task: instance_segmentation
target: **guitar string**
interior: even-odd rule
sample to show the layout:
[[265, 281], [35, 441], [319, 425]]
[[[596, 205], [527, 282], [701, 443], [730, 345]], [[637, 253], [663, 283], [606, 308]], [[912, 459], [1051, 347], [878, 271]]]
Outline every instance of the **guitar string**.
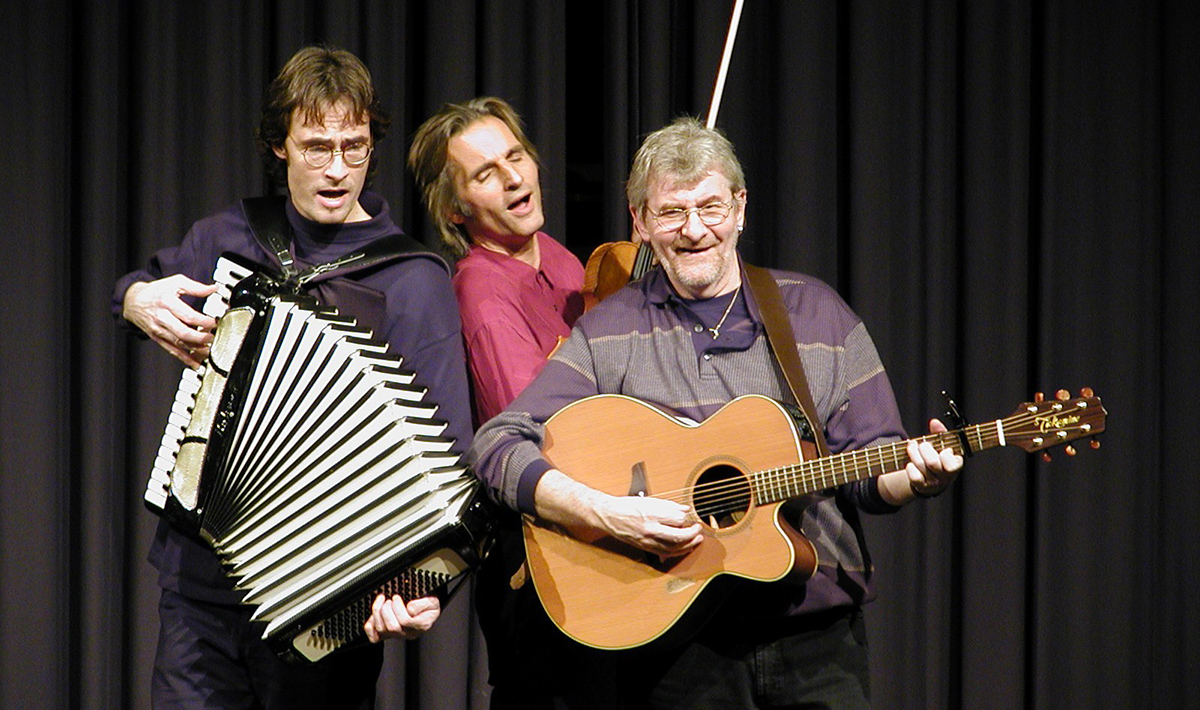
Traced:
[[[721, 495], [726, 492], [735, 492], [741, 494], [753, 487], [755, 481], [762, 482], [766, 481], [771, 477], [790, 476], [802, 482], [815, 481], [826, 477], [823, 470], [813, 471], [810, 476], [803, 473], [806, 468], [825, 469], [838, 466], [825, 458], [808, 460], [800, 463], [767, 469], [751, 473], [749, 481], [745, 478], [706, 484], [701, 484], [693, 488], [667, 492], [663, 497], [678, 498], [681, 493], [685, 497], [690, 489], [698, 492], [691, 497], [695, 502], [703, 504], [722, 501]], [[888, 459], [899, 459], [899, 441], [880, 446], [841, 454], [834, 457], [844, 460], [877, 458], [881, 460]], [[925, 440], [935, 438], [927, 436], [920, 439]], [[798, 471], [802, 472], [799, 476], [793, 475]]]
[[[830, 460], [844, 456], [846, 460], [865, 460], [867, 469], [877, 465], [869, 460], [876, 457], [883, 464], [888, 452], [878, 452], [882, 448], [889, 450], [897, 465], [905, 459], [900, 456], [908, 442], [897, 442], [889, 445], [858, 450], [841, 455], [769, 469], [751, 474], [751, 480], [735, 479], [727, 483], [702, 484], [695, 489], [704, 489], [702, 493], [692, 496], [696, 508], [715, 503], [733, 503], [736, 507], [706, 509], [703, 514], [722, 514], [744, 509], [747, 505], [748, 492], [757, 484], [758, 490], [773, 488], [789, 491], [781, 499], [834, 486], [839, 476], [843, 477], [842, 483], [857, 479], [847, 477], [849, 467]], [[1016, 428], [1037, 418], [1040, 412], [1012, 416], [1002, 421], [1010, 438], [1022, 435]], [[999, 434], [993, 430], [994, 421], [973, 427], [977, 439], [991, 448], [999, 443]], [[940, 439], [939, 444], [952, 445], [958, 442], [958, 431], [918, 437], [917, 441]], [[673, 499], [686, 504], [687, 489], [666, 493]], [[770, 481], [770, 476], [790, 475], [790, 480]], [[1083, 408], [1056, 411], [1060, 415], [1073, 413]], [[799, 482], [813, 487], [796, 487]], [[814, 469], [807, 474], [803, 473], [804, 468]], [[856, 463], [852, 468], [864, 468]], [[798, 471], [802, 472], [799, 476], [793, 475]], [[819, 481], [826, 485], [814, 485]]]
[[[704, 491], [692, 497], [698, 506], [723, 502], [722, 493], [733, 492], [729, 501], [738, 501], [741, 508], [749, 490], [757, 485], [758, 490], [773, 488], [797, 492], [782, 497], [790, 497], [854, 480], [849, 469], [889, 468], [885, 464], [894, 463], [897, 467], [890, 470], [902, 470], [900, 463], [907, 460], [905, 449], [908, 442], [897, 442], [883, 446], [858, 450], [833, 457], [821, 458], [752, 473], [750, 479], [736, 479], [726, 482], [701, 485]], [[999, 443], [999, 434], [993, 430], [994, 421], [973, 427], [977, 439], [991, 448]], [[1038, 413], [1025, 413], [1001, 421], [1012, 438], [1022, 434], [1016, 428], [1037, 418]], [[939, 449], [959, 443], [957, 431], [919, 437], [916, 441], [937, 440]], [[1066, 415], [1079, 410], [1073, 409], [1059, 412]], [[668, 494], [686, 493], [686, 489]], [[850, 466], [845, 466], [844, 461], [853, 461]]]
[[[752, 497], [755, 490], [774, 488], [783, 491], [797, 491], [792, 495], [784, 495], [781, 500], [867, 477], [861, 476], [853, 477], [854, 471], [871, 468], [892, 461], [907, 461], [906, 453], [907, 441], [848, 452], [831, 457], [819, 458], [753, 472], [746, 477], [665, 492], [657, 497], [686, 504], [691, 500], [693, 510], [704, 508], [704, 515], [730, 513], [745, 508], [743, 502]], [[942, 449], [960, 443], [959, 432], [973, 429], [975, 437], [989, 449], [999, 444], [999, 435], [993, 421], [959, 430], [916, 437], [917, 442], [937, 441]], [[1023, 412], [999, 421], [1007, 439], [1019, 438], [1022, 434], [1043, 433], [1039, 428], [1023, 431], [1019, 428], [1032, 423], [1047, 412]], [[1058, 416], [1069, 415], [1087, 409], [1079, 406], [1052, 412]], [[714, 506], [734, 502], [734, 508], [718, 508]], [[902, 466], [891, 470], [903, 470]], [[836, 482], [840, 475], [844, 480]]]

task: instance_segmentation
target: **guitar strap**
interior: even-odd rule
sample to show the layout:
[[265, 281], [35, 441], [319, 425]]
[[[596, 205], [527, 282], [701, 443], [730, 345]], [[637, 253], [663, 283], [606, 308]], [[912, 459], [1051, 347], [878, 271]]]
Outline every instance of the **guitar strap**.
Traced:
[[830, 455], [825, 439], [824, 430], [820, 423], [797, 348], [797, 342], [778, 285], [768, 270], [743, 262], [749, 288], [759, 306], [771, 348], [781, 368], [788, 386], [810, 426], [819, 455], [825, 457]]

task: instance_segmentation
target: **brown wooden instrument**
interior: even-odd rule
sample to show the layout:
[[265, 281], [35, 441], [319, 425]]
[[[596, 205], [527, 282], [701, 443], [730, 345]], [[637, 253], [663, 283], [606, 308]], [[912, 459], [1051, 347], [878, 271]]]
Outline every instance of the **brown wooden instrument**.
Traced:
[[[526, 517], [524, 533], [529, 571], [543, 606], [554, 623], [575, 641], [601, 649], [623, 649], [647, 644], [670, 632], [714, 579], [725, 574], [769, 583], [795, 573], [806, 579], [818, 567], [815, 548], [779, 516], [782, 503], [857, 480], [903, 469], [908, 461], [905, 441], [819, 458], [804, 452], [793, 419], [779, 403], [759, 395], [740, 396], [700, 425], [685, 424], [654, 406], [622, 395], [599, 395], [570, 404], [547, 421], [543, 454], [557, 468], [584, 484], [613, 495], [645, 495], [672, 499], [690, 506], [704, 529], [704, 542], [685, 556], [665, 560], [607, 537], [580, 534]], [[1106, 410], [1087, 388], [1077, 399], [1060, 390], [1059, 399], [1022, 404], [1006, 418], [918, 439], [931, 441], [937, 450], [951, 448], [960, 454], [1013, 444], [1031, 453], [1104, 431]]]

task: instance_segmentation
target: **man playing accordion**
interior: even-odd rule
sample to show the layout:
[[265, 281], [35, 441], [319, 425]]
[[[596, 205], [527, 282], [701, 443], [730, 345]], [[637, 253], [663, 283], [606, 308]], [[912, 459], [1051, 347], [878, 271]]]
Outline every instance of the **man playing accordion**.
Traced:
[[[241, 203], [196, 222], [179, 245], [159, 250], [145, 266], [116, 282], [112, 312], [191, 368], [206, 359], [216, 321], [198, 310], [198, 302], [217, 290], [210, 282], [216, 258], [228, 251], [283, 271], [330, 263], [385, 237], [407, 242], [396, 256], [359, 269], [341, 268], [333, 278], [313, 278], [304, 290], [370, 329], [417, 374], [447, 425], [445, 433], [465, 449], [471, 439], [469, 398], [459, 324], [447, 266], [442, 259], [402, 236], [384, 199], [364, 189], [374, 170], [374, 148], [386, 131], [388, 119], [381, 109], [367, 68], [351, 53], [327, 47], [307, 47], [294, 54], [268, 89], [258, 134], [259, 147], [273, 176], [285, 179], [289, 197], [281, 203], [291, 235], [287, 247], [274, 254], [257, 241]], [[195, 707], [340, 708], [372, 706], [383, 653], [378, 643], [337, 654], [318, 664], [289, 666], [249, 629], [249, 612], [211, 549], [164, 522], [160, 523], [148, 558], [159, 571], [161, 628], [152, 684], [154, 707]], [[378, 596], [364, 629], [368, 639], [414, 638], [430, 628], [441, 612], [439, 600], [433, 596], [408, 600]]]

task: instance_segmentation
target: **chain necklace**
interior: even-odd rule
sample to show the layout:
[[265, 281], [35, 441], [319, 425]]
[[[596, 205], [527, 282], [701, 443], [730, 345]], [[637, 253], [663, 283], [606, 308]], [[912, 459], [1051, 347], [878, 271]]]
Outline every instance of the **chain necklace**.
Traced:
[[740, 282], [733, 294], [733, 296], [720, 319], [716, 324], [708, 329], [714, 340], [718, 338], [720, 329], [729, 315], [734, 304], [739, 296], [741, 285]]

